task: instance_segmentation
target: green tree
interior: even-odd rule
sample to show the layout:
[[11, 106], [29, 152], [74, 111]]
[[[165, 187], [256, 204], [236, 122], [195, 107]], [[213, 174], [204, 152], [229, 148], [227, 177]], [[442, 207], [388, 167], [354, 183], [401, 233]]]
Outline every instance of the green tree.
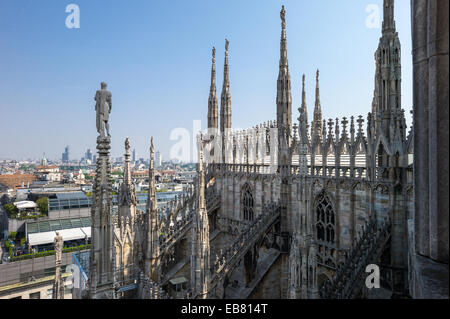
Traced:
[[6, 204], [3, 206], [6, 211], [11, 215], [15, 215], [18, 214], [18, 210], [16, 206], [13, 204]]
[[42, 197], [37, 200], [36, 203], [41, 213], [48, 213], [48, 211], [49, 201], [47, 197]]

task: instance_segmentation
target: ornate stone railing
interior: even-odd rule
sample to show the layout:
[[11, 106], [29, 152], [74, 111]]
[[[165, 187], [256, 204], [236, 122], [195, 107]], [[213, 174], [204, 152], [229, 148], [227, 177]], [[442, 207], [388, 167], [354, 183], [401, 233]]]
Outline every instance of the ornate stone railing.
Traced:
[[138, 296], [142, 299], [170, 299], [167, 293], [166, 292], [160, 285], [149, 278], [144, 278], [143, 272], [142, 274], [141, 272], [140, 279], [140, 284], [139, 288], [140, 296]]
[[[367, 171], [366, 167], [361, 166], [339, 165], [340, 166], [332, 165], [316, 165], [314, 166], [308, 165], [308, 175], [311, 176], [334, 178], [340, 177], [343, 178], [350, 178], [365, 179], [367, 176]], [[223, 172], [232, 173], [262, 174], [275, 174], [279, 171], [277, 165], [272, 166], [268, 164], [208, 164], [211, 166], [209, 171], [211, 175]], [[293, 175], [299, 175], [299, 165], [290, 165], [290, 173]]]
[[374, 264], [381, 255], [386, 244], [390, 236], [390, 221], [386, 219], [380, 226], [374, 217], [367, 226], [355, 246], [347, 253], [344, 262], [338, 266], [337, 272], [334, 278], [330, 281], [326, 282], [319, 292], [322, 299], [348, 299], [356, 297], [355, 295], [359, 292], [363, 285], [365, 272], [367, 265]]
[[266, 174], [275, 174], [277, 166], [273, 168], [267, 164], [208, 164], [208, 171], [211, 176], [218, 173], [223, 172], [245, 173]]
[[[184, 237], [187, 231], [191, 228], [193, 219], [195, 214], [197, 213], [197, 208], [195, 204], [191, 207], [185, 207], [190, 208], [186, 213], [182, 214], [180, 219], [168, 222], [162, 227], [161, 231], [163, 234], [160, 238], [160, 248], [161, 252], [168, 250], [171, 247], [179, 240]], [[208, 213], [209, 213], [219, 206], [221, 201], [221, 196], [214, 191], [208, 193], [206, 197], [206, 208]]]
[[258, 216], [254, 222], [243, 229], [238, 239], [225, 251], [221, 255], [216, 257], [216, 260], [211, 268], [211, 283], [216, 283], [227, 273], [233, 269], [233, 268], [248, 250], [259, 238], [261, 234], [267, 230], [280, 216], [280, 207], [279, 203], [272, 203], [264, 207], [263, 214]]

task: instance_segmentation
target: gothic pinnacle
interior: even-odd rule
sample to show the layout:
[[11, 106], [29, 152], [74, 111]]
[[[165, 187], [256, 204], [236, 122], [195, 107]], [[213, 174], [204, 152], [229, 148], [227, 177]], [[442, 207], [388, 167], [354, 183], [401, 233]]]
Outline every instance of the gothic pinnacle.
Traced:
[[305, 74], [303, 74], [302, 79], [302, 102], [301, 107], [304, 113], [304, 116], [306, 120], [306, 125], [309, 125], [307, 124], [308, 122], [307, 108], [306, 99], [305, 82]]
[[155, 182], [154, 161], [154, 146], [153, 137], [151, 137], [150, 155], [149, 176], [149, 184], [148, 203], [148, 207], [151, 211], [155, 211], [157, 208], [156, 198], [155, 187]]
[[292, 100], [290, 76], [289, 71], [287, 55], [286, 23], [285, 16], [286, 12], [283, 5], [280, 15], [282, 23], [282, 30], [280, 44], [280, 51], [279, 72], [277, 82], [277, 95], [276, 99], [277, 107], [277, 123], [279, 131], [279, 139], [281, 139], [283, 135], [288, 145], [290, 143], [292, 124]]
[[229, 88], [229, 60], [228, 56], [229, 52], [229, 43], [228, 39], [225, 39], [225, 52], [224, 71], [224, 78], [223, 89], [225, 89]]
[[317, 135], [321, 137], [321, 126], [322, 116], [320, 99], [319, 78], [319, 73], [320, 75], [319, 69], [317, 69], [316, 74], [316, 87], [315, 100], [315, 104], [313, 120], [314, 121], [313, 125], [313, 129], [314, 131], [313, 136]]
[[220, 129], [222, 134], [224, 134], [226, 130], [231, 128], [232, 124], [232, 120], [231, 97], [230, 90], [229, 67], [229, 61], [228, 57], [229, 49], [229, 41], [225, 38], [225, 51], [224, 70], [224, 74], [223, 85], [221, 95], [220, 121]]
[[315, 103], [316, 108], [319, 107], [320, 107], [320, 94], [319, 81], [319, 77], [320, 73], [319, 69], [317, 69], [316, 74], [316, 96], [315, 94], [316, 100], [316, 105]]
[[216, 90], [216, 71], [215, 58], [216, 50], [214, 46], [212, 49], [212, 60], [211, 77], [210, 92], [208, 100], [208, 128], [217, 129], [218, 129], [218, 102]]
[[280, 47], [280, 69], [282, 68], [286, 68], [288, 67], [287, 54], [287, 47], [286, 26], [286, 21], [285, 16], [286, 18], [286, 12], [283, 4], [280, 14], [280, 15], [282, 22], [281, 44]]
[[146, 218], [145, 222], [147, 231], [146, 238], [145, 265], [145, 274], [155, 281], [159, 281], [159, 260], [158, 262], [159, 254], [159, 227], [160, 227], [156, 196], [155, 183], [154, 160], [154, 146], [153, 137], [151, 137], [149, 175], [149, 188], [147, 205]]
[[212, 63], [211, 80], [211, 92], [215, 92], [216, 90], [216, 70], [215, 59], [216, 51], [215, 47], [213, 47], [212, 52]]
[[383, 3], [383, 9], [384, 7], [383, 14], [383, 21], [382, 25], [383, 29], [382, 31], [383, 33], [393, 31], [395, 31], [394, 9], [394, 0], [384, 0]]

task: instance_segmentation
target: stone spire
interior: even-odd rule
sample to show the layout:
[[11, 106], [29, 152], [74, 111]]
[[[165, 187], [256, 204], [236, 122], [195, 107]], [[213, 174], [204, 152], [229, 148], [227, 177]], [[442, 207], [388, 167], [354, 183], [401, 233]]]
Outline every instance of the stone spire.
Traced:
[[[96, 172], [93, 187], [93, 202], [91, 207], [92, 231], [92, 242], [90, 256], [89, 281], [89, 295], [91, 299], [115, 299], [114, 289], [115, 275], [113, 235], [112, 186], [111, 181], [111, 168], [109, 160], [110, 140], [110, 136], [106, 136], [99, 131], [97, 143], [98, 154]], [[106, 91], [110, 98], [110, 92]]]
[[316, 75], [316, 83], [315, 104], [314, 112], [313, 125], [313, 138], [316, 136], [322, 137], [322, 115], [320, 99], [319, 78], [319, 70], [317, 70]]
[[221, 96], [220, 122], [220, 129], [222, 137], [222, 151], [221, 158], [223, 164], [226, 160], [226, 153], [225, 146], [227, 142], [226, 139], [226, 134], [231, 130], [232, 124], [232, 118], [231, 95], [230, 91], [229, 68], [228, 53], [229, 45], [229, 41], [225, 38], [225, 52], [224, 71], [224, 75], [223, 86]]
[[[376, 65], [374, 99], [372, 105], [375, 132], [380, 127], [388, 140], [390, 140], [395, 129], [398, 116], [402, 123], [401, 106], [401, 46], [399, 38], [395, 28], [394, 13], [394, 0], [384, 0], [384, 10], [383, 29], [378, 48], [375, 54], [375, 59]], [[404, 127], [399, 130], [403, 131]]]
[[[292, 106], [291, 83], [288, 64], [287, 53], [286, 24], [285, 14], [287, 14], [283, 5], [280, 13], [281, 23], [280, 58], [279, 65], [279, 72], [277, 82], [277, 99], [276, 97], [277, 110], [278, 158], [277, 156], [278, 170], [281, 178], [280, 193], [280, 233], [289, 232], [289, 214], [291, 211], [291, 202], [290, 198], [291, 190], [291, 183], [288, 177], [290, 174], [290, 166], [292, 162], [291, 142], [292, 140]], [[286, 294], [288, 290], [288, 280], [287, 276], [283, 275], [281, 280], [282, 298], [286, 298]], [[287, 268], [289, 261], [287, 255], [282, 253], [281, 262], [283, 269]], [[281, 244], [284, 248], [289, 246], [286, 236]]]
[[286, 11], [283, 5], [280, 15], [282, 23], [282, 28], [280, 46], [280, 50], [279, 73], [277, 83], [277, 96], [276, 100], [277, 106], [277, 122], [279, 134], [279, 145], [282, 146], [282, 144], [290, 145], [292, 122], [292, 105], [291, 82], [288, 64], [287, 53], [286, 23], [285, 17]]
[[[301, 176], [307, 176], [308, 174], [307, 160], [308, 142], [308, 121], [306, 111], [306, 104], [302, 104], [302, 106], [298, 109], [300, 114], [299, 119], [298, 117], [299, 123], [299, 141], [298, 145], [299, 163], [299, 168], [300, 172], [299, 172]], [[304, 76], [303, 79], [304, 81]]]
[[160, 253], [159, 240], [159, 217], [157, 207], [155, 180], [154, 157], [154, 149], [153, 136], [151, 139], [150, 156], [149, 179], [149, 188], [145, 221], [146, 225], [146, 241], [145, 264], [145, 274], [154, 281], [159, 282], [160, 278], [159, 267], [159, 257]]
[[221, 95], [220, 125], [220, 129], [223, 134], [226, 129], [230, 129], [232, 126], [232, 119], [231, 96], [230, 90], [229, 67], [229, 62], [228, 58], [229, 46], [229, 42], [226, 38], [225, 47], [224, 75], [223, 84]]
[[125, 143], [125, 159], [123, 181], [120, 186], [118, 199], [119, 213], [119, 223], [121, 220], [123, 216], [125, 221], [128, 217], [132, 222], [135, 217], [137, 200], [136, 195], [135, 187], [132, 181], [131, 173], [130, 158], [130, 143], [129, 138], [126, 138]]
[[198, 210], [194, 217], [192, 236], [191, 271], [191, 286], [194, 290], [197, 297], [202, 299], [207, 298], [209, 288], [210, 274], [210, 256], [209, 233], [209, 227], [208, 216], [206, 208], [205, 191], [205, 181], [203, 163], [203, 137], [200, 135], [198, 148], [199, 152], [198, 174], [197, 181], [197, 190]]
[[395, 32], [396, 26], [395, 27], [394, 12], [394, 0], [384, 0], [383, 7], [383, 18], [382, 29], [383, 33], [390, 32]]
[[208, 100], [208, 129], [212, 129], [217, 130], [218, 128], [218, 101], [216, 89], [216, 69], [215, 60], [216, 50], [213, 46], [212, 53], [212, 60], [211, 79], [210, 92]]
[[301, 108], [303, 111], [303, 115], [306, 122], [306, 130], [308, 130], [308, 118], [307, 107], [306, 98], [305, 81], [305, 74], [303, 74], [302, 79], [302, 101]]

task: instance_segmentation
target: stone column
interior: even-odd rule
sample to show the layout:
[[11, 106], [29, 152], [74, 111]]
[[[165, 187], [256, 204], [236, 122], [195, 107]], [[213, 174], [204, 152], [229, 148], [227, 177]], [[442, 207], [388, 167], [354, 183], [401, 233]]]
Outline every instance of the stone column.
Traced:
[[[448, 162], [449, 140], [448, 130], [449, 92], [449, 0], [411, 0], [412, 18], [413, 61], [414, 145], [414, 202], [415, 206], [413, 238], [409, 240], [415, 243], [415, 256], [410, 256], [410, 278], [414, 281], [410, 283], [411, 295], [418, 298], [425, 297], [439, 297], [442, 292], [448, 297], [449, 228], [448, 172]], [[432, 273], [437, 274], [433, 285], [432, 280]], [[441, 283], [443, 287], [438, 287], [437, 283]]]

